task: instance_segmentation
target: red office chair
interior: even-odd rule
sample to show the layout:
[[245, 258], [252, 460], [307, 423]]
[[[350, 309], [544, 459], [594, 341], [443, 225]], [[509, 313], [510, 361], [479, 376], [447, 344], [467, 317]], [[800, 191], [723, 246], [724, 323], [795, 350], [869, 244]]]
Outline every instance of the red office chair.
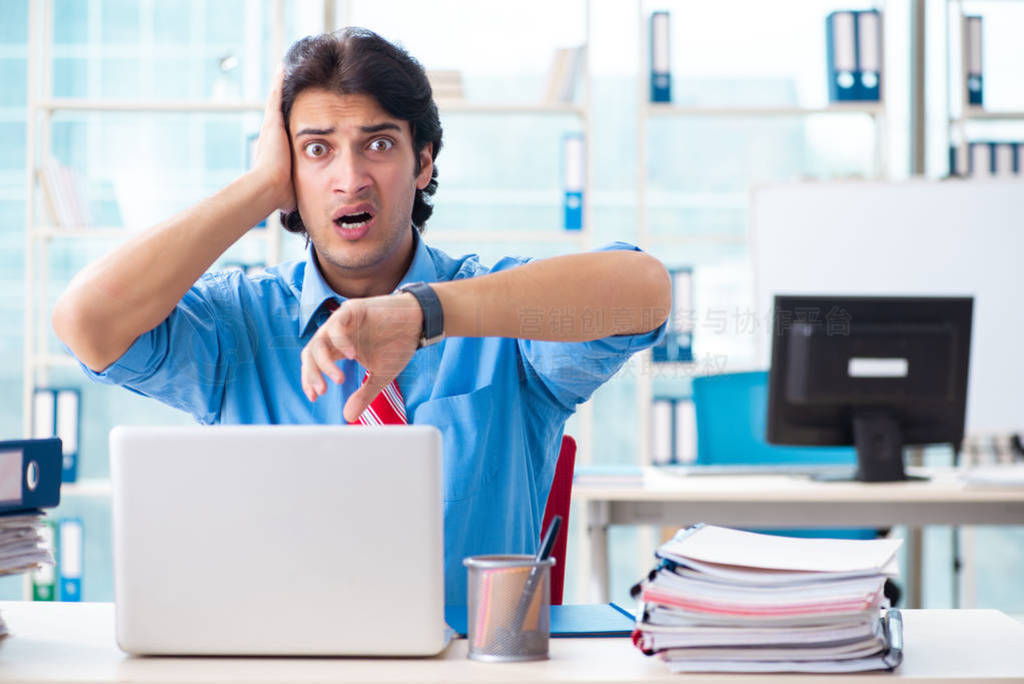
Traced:
[[557, 560], [551, 571], [551, 605], [562, 605], [564, 585], [566, 544], [568, 532], [571, 495], [576, 449], [576, 442], [571, 436], [565, 435], [562, 440], [555, 471], [543, 518], [542, 531], [547, 529], [551, 519], [558, 514], [562, 517], [561, 527], [551, 554]]

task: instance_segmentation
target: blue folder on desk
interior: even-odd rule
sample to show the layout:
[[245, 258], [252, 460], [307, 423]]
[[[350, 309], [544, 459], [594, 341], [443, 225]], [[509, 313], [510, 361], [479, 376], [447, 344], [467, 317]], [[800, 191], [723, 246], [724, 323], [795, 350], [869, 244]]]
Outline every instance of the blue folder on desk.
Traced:
[[[628, 611], [613, 603], [599, 604], [556, 605], [550, 607], [550, 637], [625, 637], [631, 635], [635, 625], [635, 617]], [[445, 618], [447, 623], [461, 638], [467, 635], [467, 610], [465, 606], [445, 606]]]

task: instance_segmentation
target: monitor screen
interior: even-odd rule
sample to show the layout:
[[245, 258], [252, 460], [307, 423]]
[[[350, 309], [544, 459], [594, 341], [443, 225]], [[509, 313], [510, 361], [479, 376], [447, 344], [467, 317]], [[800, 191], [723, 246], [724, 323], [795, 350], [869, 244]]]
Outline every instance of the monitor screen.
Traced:
[[767, 434], [770, 443], [796, 445], [854, 445], [858, 453], [857, 479], [875, 481], [904, 479], [903, 446], [948, 443], [957, 448], [963, 439], [973, 302], [971, 297], [908, 297], [776, 296], [774, 306]]

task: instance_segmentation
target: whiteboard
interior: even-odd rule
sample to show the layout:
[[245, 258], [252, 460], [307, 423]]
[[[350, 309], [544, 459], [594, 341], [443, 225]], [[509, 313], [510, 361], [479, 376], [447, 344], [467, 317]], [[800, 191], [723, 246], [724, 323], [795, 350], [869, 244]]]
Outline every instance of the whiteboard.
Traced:
[[[1020, 431], [1024, 426], [1024, 268], [1024, 181], [956, 181], [864, 182], [812, 182], [754, 189], [751, 201], [751, 234], [756, 308], [760, 321], [768, 320], [774, 294], [940, 295], [955, 296], [971, 295], [975, 297], [968, 390], [967, 429], [970, 433]], [[757, 351], [760, 362], [768, 367], [770, 346], [769, 326], [763, 326]]]

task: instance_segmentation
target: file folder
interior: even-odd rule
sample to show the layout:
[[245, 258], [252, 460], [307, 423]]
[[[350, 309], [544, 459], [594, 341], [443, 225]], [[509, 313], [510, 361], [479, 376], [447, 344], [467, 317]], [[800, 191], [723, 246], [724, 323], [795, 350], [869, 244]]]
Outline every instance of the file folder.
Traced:
[[685, 398], [677, 401], [675, 406], [674, 425], [674, 462], [679, 463], [692, 463], [696, 461], [697, 451], [696, 415], [694, 401], [690, 398]]
[[830, 13], [826, 20], [826, 32], [829, 96], [831, 102], [858, 101], [877, 101], [881, 99], [882, 61], [882, 16], [878, 10], [838, 11]]
[[857, 98], [862, 101], [880, 101], [882, 68], [881, 29], [881, 13], [876, 10], [861, 11], [856, 14], [857, 56]]
[[[253, 133], [246, 136], [245, 146], [246, 168], [251, 170], [255, 161], [259, 137], [259, 133]], [[258, 229], [267, 227], [267, 217], [252, 227]]]
[[1017, 159], [1016, 157], [1018, 145], [1011, 143], [993, 143], [994, 150], [993, 159], [993, 174], [995, 178], [1005, 179], [1014, 177], [1017, 172]]
[[563, 137], [564, 202], [564, 229], [574, 231], [580, 231], [583, 227], [583, 191], [585, 184], [585, 158], [584, 139], [582, 133], [570, 133]]
[[832, 102], [852, 101], [857, 99], [858, 94], [856, 73], [857, 69], [856, 40], [856, 20], [855, 13], [851, 11], [837, 11], [829, 14], [826, 19], [826, 33], [829, 98]]
[[669, 11], [657, 11], [652, 13], [650, 21], [650, 40], [651, 102], [660, 103], [667, 103], [671, 101], [670, 48]]
[[989, 142], [972, 142], [969, 146], [969, 175], [974, 178], [991, 178], [995, 173], [993, 144]]
[[61, 440], [56, 438], [21, 440], [0, 442], [0, 514], [57, 506], [60, 501], [60, 492], [62, 468]]
[[63, 482], [75, 482], [77, 478], [80, 413], [80, 392], [73, 388], [37, 388], [34, 393], [33, 416], [33, 436], [37, 438], [57, 437], [61, 439], [63, 451], [62, 476]]
[[982, 16], [965, 16], [963, 32], [963, 50], [966, 74], [967, 105], [983, 106], [983, 75], [982, 52]]
[[[31, 573], [32, 601], [55, 601], [57, 597], [56, 570], [52, 564], [43, 564]], [[42, 538], [41, 546], [49, 551], [56, 562], [60, 561], [56, 541], [56, 526], [53, 520], [45, 520], [44, 525], [39, 531]]]
[[674, 427], [675, 409], [675, 400], [670, 398], [654, 398], [652, 408], [652, 464], [659, 465], [672, 463], [675, 459], [674, 447], [675, 443]]
[[58, 531], [59, 557], [57, 562], [59, 569], [59, 596], [61, 601], [70, 602], [81, 602], [83, 559], [83, 525], [81, 520], [77, 518], [60, 519]]
[[652, 348], [652, 361], [657, 362], [687, 362], [693, 360], [693, 352], [692, 343], [694, 319], [692, 292], [692, 269], [685, 267], [669, 270], [672, 281], [672, 314], [666, 334], [662, 341]]

